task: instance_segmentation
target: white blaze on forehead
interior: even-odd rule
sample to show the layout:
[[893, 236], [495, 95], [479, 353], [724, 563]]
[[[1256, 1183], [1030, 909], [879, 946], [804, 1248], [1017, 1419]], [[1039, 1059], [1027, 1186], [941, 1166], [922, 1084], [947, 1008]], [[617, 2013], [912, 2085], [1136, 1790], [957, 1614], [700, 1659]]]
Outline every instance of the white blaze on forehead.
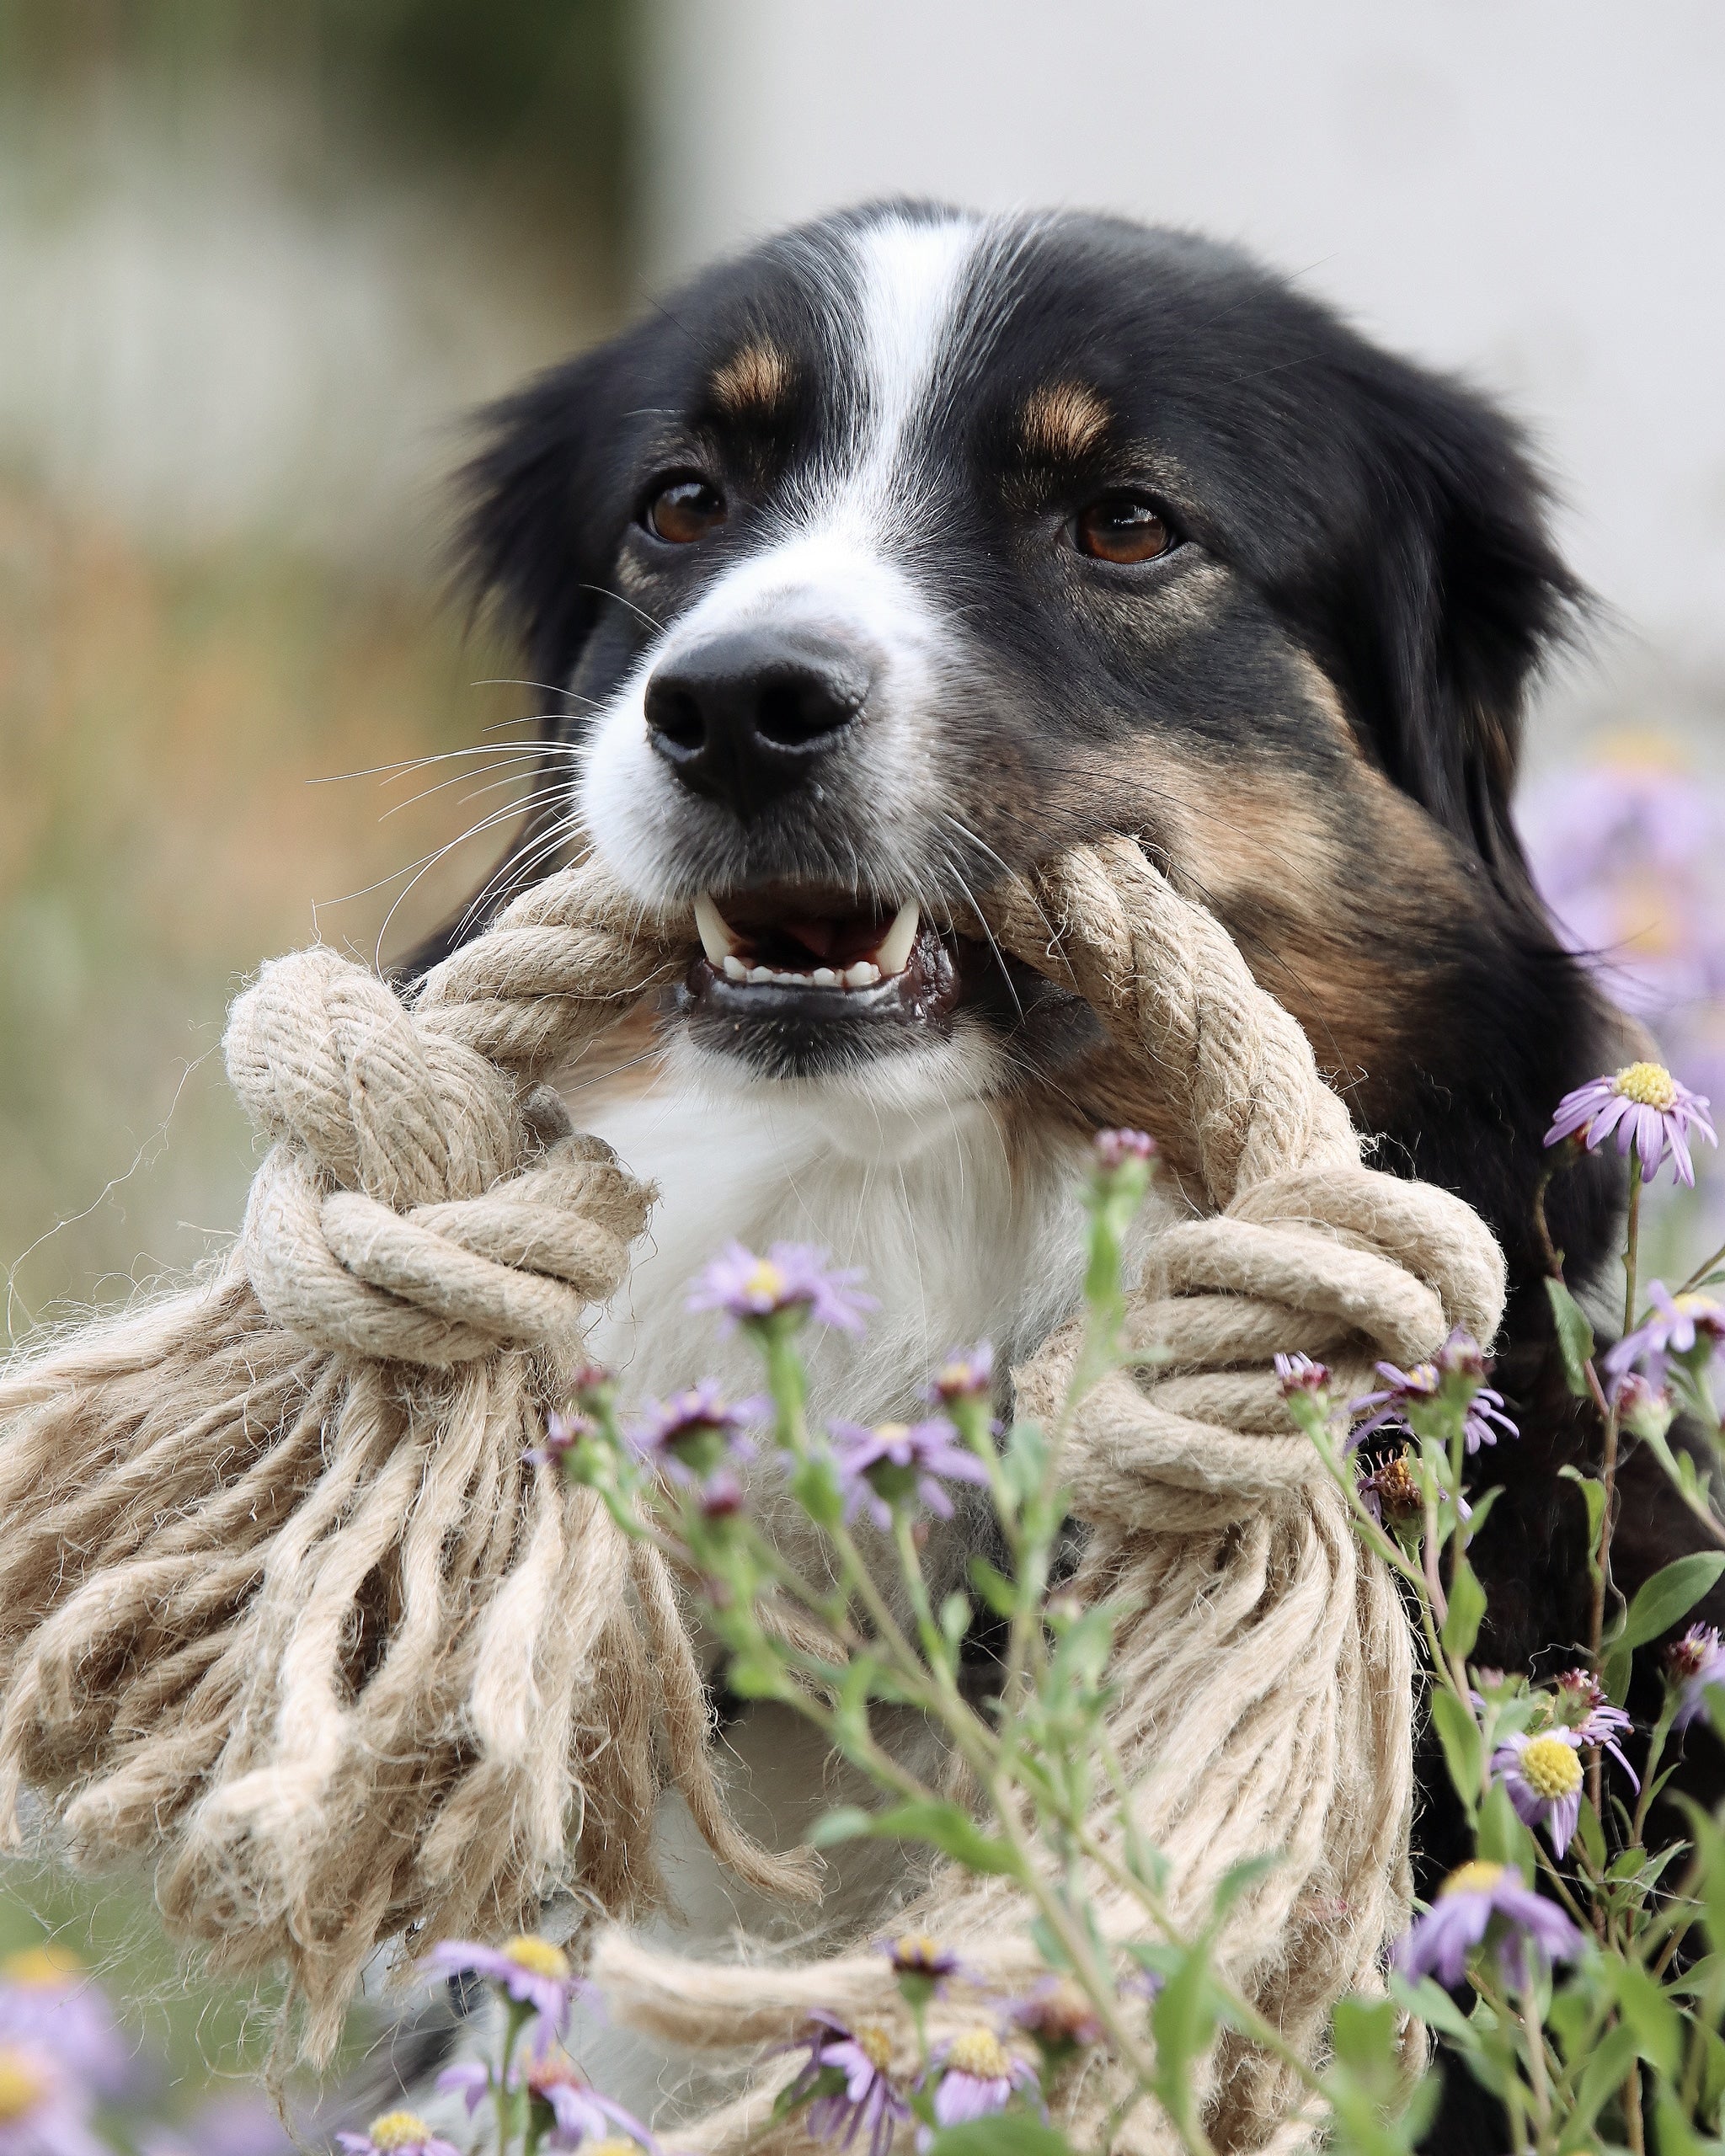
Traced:
[[935, 379], [945, 335], [953, 320], [964, 273], [980, 229], [977, 220], [953, 218], [924, 223], [895, 216], [858, 232], [852, 243], [857, 262], [861, 321], [857, 323], [864, 398], [857, 462], [840, 483], [841, 498], [862, 496], [876, 512], [889, 506], [901, 446]]
[[[836, 280], [835, 337], [857, 383], [853, 424], [823, 460], [811, 483], [779, 514], [764, 520], [761, 549], [729, 566], [654, 643], [591, 726], [579, 787], [581, 819], [608, 865], [636, 895], [653, 900], [688, 895], [692, 834], [714, 826], [715, 811], [692, 799], [649, 749], [644, 695], [651, 672], [714, 636], [761, 625], [831, 638], [860, 651], [875, 670], [864, 737], [849, 754], [848, 805], [830, 803], [821, 814], [835, 878], [862, 862], [877, 888], [913, 893], [929, 878], [928, 803], [937, 785], [933, 757], [943, 682], [954, 659], [959, 632], [946, 611], [903, 558], [918, 490], [905, 454], [950, 344], [970, 260], [985, 227], [974, 217], [920, 222], [896, 213], [848, 236], [852, 275]], [[740, 858], [732, 834], [722, 861], [709, 845], [701, 857], [700, 883], [723, 885]]]

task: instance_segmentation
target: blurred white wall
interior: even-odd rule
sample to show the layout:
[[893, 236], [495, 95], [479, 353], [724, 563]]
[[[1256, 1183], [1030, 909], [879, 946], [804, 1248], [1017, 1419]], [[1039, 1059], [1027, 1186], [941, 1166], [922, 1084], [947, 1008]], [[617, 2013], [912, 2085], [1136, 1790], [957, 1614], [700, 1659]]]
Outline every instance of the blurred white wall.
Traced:
[[1244, 243], [1329, 296], [1381, 339], [1493, 387], [1533, 426], [1565, 500], [1563, 536], [1577, 568], [1621, 617], [1610, 659], [1622, 687], [1652, 675], [1676, 702], [1713, 709], [1725, 677], [1725, 12], [1712, 0], [1667, 0], [1635, 9], [1599, 0], [1091, 0], [1081, 7], [1015, 0], [653, 0], [652, 117], [644, 163], [653, 273], [661, 282], [697, 259], [825, 207], [884, 191], [928, 192], [990, 206], [1049, 201], [1118, 208]]

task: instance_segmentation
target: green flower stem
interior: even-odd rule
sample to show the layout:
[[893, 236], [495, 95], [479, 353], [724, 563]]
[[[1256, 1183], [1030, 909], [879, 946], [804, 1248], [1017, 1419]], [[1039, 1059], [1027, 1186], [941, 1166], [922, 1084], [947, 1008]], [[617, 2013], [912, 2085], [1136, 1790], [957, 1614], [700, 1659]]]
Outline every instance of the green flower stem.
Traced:
[[945, 1639], [935, 1622], [910, 1517], [905, 1508], [893, 1508], [893, 1533], [895, 1550], [910, 1595], [927, 1665], [934, 1672], [943, 1692], [952, 1682]]
[[1642, 1846], [1645, 1823], [1653, 1797], [1659, 1763], [1681, 1696], [1674, 1687], [1668, 1685], [1661, 1711], [1651, 1736], [1642, 1774], [1642, 1785], [1633, 1817], [1632, 1846]]
[[[1519, 2012], [1500, 1991], [1477, 1956], [1469, 1972], [1471, 1983], [1492, 2009], [1499, 2032], [1520, 2064], [1524, 2045], [1517, 2041], [1517, 2031], [1525, 2041], [1526, 2063], [1530, 2082], [1537, 2071], [1538, 2084], [1546, 2090], [1545, 2120], [1550, 2121], [1550, 2097], [1543, 2034], [1536, 2016], [1530, 2016], [1530, 2002], [1524, 1997]], [[1528, 2122], [1530, 2111], [1537, 2125], [1541, 2117], [1537, 2095], [1518, 2073], [1509, 2077], [1509, 2111], [1518, 2151], [1529, 2147]], [[1535, 2049], [1540, 2056], [1537, 2070], [1532, 2063]], [[1543, 2132], [1535, 2137], [1541, 2149], [1544, 2146]]]
[[515, 2130], [519, 2106], [515, 2100], [516, 2093], [510, 2090], [509, 2078], [515, 2050], [523, 2028], [532, 2015], [532, 2007], [523, 2001], [510, 1999], [507, 2004], [499, 2061], [492, 2085], [498, 2126], [498, 2156], [507, 2156]]
[[1680, 1294], [1690, 1292], [1699, 1287], [1710, 1273], [1718, 1269], [1725, 1261], [1725, 1243], [1720, 1246], [1691, 1272], [1676, 1292]]
[[[1602, 1665], [1605, 1599], [1610, 1581], [1610, 1558], [1616, 1509], [1620, 1417], [1614, 1402], [1605, 1413], [1601, 1470], [1604, 1499], [1592, 1588], [1589, 1636], [1590, 1668], [1597, 1676]], [[1636, 1304], [1642, 1182], [1638, 1144], [1632, 1140], [1628, 1155], [1629, 1181], [1628, 1211], [1623, 1262], [1625, 1283], [1623, 1327], [1626, 1337], [1633, 1328]], [[1596, 1812], [1604, 1819], [1602, 1756], [1595, 1748], [1588, 1769], [1589, 1796]]]

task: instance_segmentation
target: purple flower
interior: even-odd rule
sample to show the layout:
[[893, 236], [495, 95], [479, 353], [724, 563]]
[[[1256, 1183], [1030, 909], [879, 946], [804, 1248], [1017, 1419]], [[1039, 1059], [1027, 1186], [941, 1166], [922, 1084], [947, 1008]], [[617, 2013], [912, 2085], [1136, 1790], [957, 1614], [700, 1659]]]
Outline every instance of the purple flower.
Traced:
[[1324, 1394], [1329, 1385], [1331, 1374], [1327, 1366], [1301, 1353], [1276, 1353], [1273, 1362], [1281, 1396], [1286, 1400], [1297, 1393], [1307, 1393], [1317, 1397]]
[[1668, 1649], [1666, 1661], [1673, 1680], [1681, 1687], [1681, 1700], [1673, 1725], [1680, 1730], [1686, 1727], [1706, 1710], [1706, 1693], [1709, 1685], [1725, 1685], [1725, 1649], [1717, 1627], [1696, 1624]]
[[1655, 1439], [1664, 1437], [1676, 1412], [1675, 1401], [1666, 1385], [1656, 1385], [1632, 1369], [1613, 1379], [1609, 1396], [1619, 1415], [1621, 1424], [1637, 1437]]
[[1447, 1412], [1465, 1402], [1464, 1437], [1466, 1449], [1471, 1455], [1483, 1445], [1496, 1444], [1499, 1430], [1512, 1438], [1519, 1435], [1515, 1423], [1504, 1413], [1502, 1396], [1482, 1382], [1489, 1364], [1471, 1337], [1457, 1326], [1433, 1358], [1407, 1372], [1386, 1361], [1375, 1365], [1383, 1388], [1350, 1402], [1349, 1415], [1367, 1417], [1352, 1430], [1348, 1444], [1350, 1449], [1380, 1428], [1402, 1427], [1417, 1436], [1441, 1435]]
[[939, 2074], [932, 2104], [937, 2125], [949, 2127], [1000, 2113], [1019, 2089], [1037, 2089], [1038, 2073], [1028, 2059], [1009, 2050], [993, 2031], [980, 2025], [947, 2041], [932, 2055], [929, 2073]]
[[775, 1242], [763, 1258], [734, 1240], [697, 1277], [686, 1306], [692, 1311], [718, 1310], [734, 1324], [766, 1321], [789, 1312], [857, 1335], [863, 1331], [863, 1312], [877, 1307], [876, 1299], [857, 1288], [863, 1275], [855, 1268], [827, 1269], [827, 1252], [813, 1246]]
[[[1065, 2061], [1076, 2052], [1101, 2042], [1104, 2027], [1090, 1998], [1069, 1976], [1055, 1975], [1044, 1979], [1010, 2007], [1012, 2023], [1034, 2040], [1048, 2063]], [[1140, 1977], [1148, 1972], [1140, 1971], [1134, 1973]]]
[[547, 1418], [544, 1443], [525, 1451], [521, 1458], [528, 1465], [558, 1465], [577, 1443], [596, 1433], [597, 1425], [586, 1416], [579, 1412], [567, 1415], [553, 1411]]
[[72, 2083], [63, 2065], [44, 2049], [0, 2041], [0, 2156], [109, 2156], [107, 2147], [91, 2132], [86, 2122], [86, 2100]]
[[648, 1400], [628, 1440], [639, 1455], [672, 1480], [689, 1486], [697, 1484], [733, 1462], [753, 1458], [754, 1446], [744, 1433], [747, 1425], [769, 1417], [771, 1403], [752, 1396], [729, 1406], [723, 1402], [717, 1382], [708, 1379], [665, 1403]]
[[491, 2090], [493, 2077], [490, 2068], [480, 2060], [466, 2058], [439, 2072], [435, 2085], [439, 2095], [461, 2095], [469, 2116], [473, 2115]]
[[584, 1984], [573, 1972], [566, 1953], [550, 1941], [531, 1935], [516, 1935], [499, 1950], [473, 1941], [444, 1941], [433, 1947], [425, 1958], [425, 1965], [442, 1977], [476, 1975], [499, 1987], [511, 2001], [535, 2010], [542, 2025], [538, 2041], [542, 2050], [553, 2033], [560, 2036], [566, 2028], [571, 2001]]
[[926, 1396], [930, 1405], [949, 1405], [959, 1400], [990, 1398], [992, 1389], [993, 1370], [992, 1348], [985, 1338], [969, 1350], [952, 1349], [929, 1386]]
[[59, 2063], [74, 2083], [110, 2101], [123, 2097], [135, 2087], [137, 2078], [132, 2052], [116, 2021], [104, 1993], [77, 1959], [55, 1945], [45, 1945], [16, 1952], [0, 1961], [0, 2041], [45, 2051]]
[[1556, 1855], [1562, 1856], [1577, 1827], [1583, 1777], [1578, 1753], [1582, 1740], [1573, 1729], [1556, 1728], [1536, 1734], [1519, 1733], [1505, 1740], [1493, 1754], [1492, 1770], [1502, 1780], [1519, 1817], [1530, 1827], [1544, 1823]]
[[454, 2144], [437, 2136], [425, 2121], [412, 2111], [398, 2110], [376, 2117], [365, 2134], [339, 2132], [336, 2137], [349, 2156], [462, 2156]]
[[1470, 1955], [1482, 1942], [1489, 1942], [1504, 1980], [1519, 1990], [1527, 1988], [1526, 1947], [1549, 1961], [1575, 1960], [1585, 1948], [1584, 1936], [1557, 1905], [1526, 1887], [1518, 1867], [1476, 1859], [1461, 1865], [1443, 1883], [1430, 1909], [1415, 1922], [1396, 1947], [1395, 1964], [1409, 1979], [1434, 1974], [1441, 1985], [1452, 1989], [1462, 1982]]
[[897, 1976], [926, 1982], [936, 1989], [960, 1968], [959, 1956], [926, 1933], [909, 1933], [874, 1941], [877, 1951], [887, 1956]]
[[892, 2040], [888, 2029], [878, 2023], [862, 2024], [853, 2031], [828, 2013], [818, 2010], [810, 2015], [809, 2057], [788, 2091], [793, 2103], [819, 2089], [809, 2106], [807, 2129], [818, 2140], [839, 2140], [846, 2149], [868, 2129], [869, 2156], [885, 2156], [897, 2125], [911, 2118], [910, 2105], [895, 2087], [891, 2076]]
[[1695, 1178], [1688, 1139], [1691, 1131], [1712, 1145], [1717, 1137], [1706, 1113], [1709, 1100], [1682, 1086], [1663, 1065], [1637, 1060], [1568, 1093], [1561, 1101], [1545, 1142], [1548, 1147], [1575, 1135], [1592, 1151], [1615, 1131], [1619, 1153], [1626, 1156], [1635, 1146], [1643, 1182], [1651, 1182], [1668, 1156], [1673, 1161], [1678, 1179], [1692, 1186]]
[[637, 2147], [656, 2152], [657, 2145], [649, 2130], [628, 2111], [594, 2089], [571, 2062], [561, 2057], [527, 2064], [525, 2082], [533, 2103], [550, 2110], [553, 2127], [546, 2146], [556, 2150], [575, 2149], [585, 2142], [606, 2144], [620, 2136]]
[[1147, 1162], [1156, 1157], [1159, 1149], [1156, 1140], [1146, 1133], [1128, 1129], [1110, 1129], [1097, 1133], [1093, 1140], [1093, 1150], [1099, 1166], [1104, 1173], [1115, 1173], [1130, 1161]]
[[1611, 1704], [1590, 1672], [1578, 1666], [1556, 1679], [1555, 1697], [1556, 1718], [1561, 1726], [1573, 1730], [1581, 1746], [1598, 1746], [1613, 1757], [1638, 1790], [1639, 1780], [1616, 1740], [1632, 1728], [1632, 1718], [1626, 1710]]
[[961, 1444], [953, 1425], [943, 1418], [909, 1425], [889, 1423], [874, 1429], [852, 1423], [837, 1422], [830, 1427], [839, 1448], [835, 1465], [845, 1492], [846, 1519], [865, 1511], [884, 1533], [891, 1529], [893, 1508], [916, 1497], [941, 1518], [951, 1518], [954, 1508], [941, 1484], [943, 1480], [985, 1485], [989, 1477], [982, 1463]]
[[1710, 1358], [1725, 1337], [1725, 1306], [1712, 1297], [1693, 1292], [1672, 1295], [1662, 1282], [1653, 1281], [1648, 1288], [1654, 1314], [1617, 1342], [1604, 1357], [1604, 1367], [1614, 1377], [1621, 1378], [1637, 1368], [1655, 1387], [1664, 1385], [1669, 1359], [1700, 1364]]

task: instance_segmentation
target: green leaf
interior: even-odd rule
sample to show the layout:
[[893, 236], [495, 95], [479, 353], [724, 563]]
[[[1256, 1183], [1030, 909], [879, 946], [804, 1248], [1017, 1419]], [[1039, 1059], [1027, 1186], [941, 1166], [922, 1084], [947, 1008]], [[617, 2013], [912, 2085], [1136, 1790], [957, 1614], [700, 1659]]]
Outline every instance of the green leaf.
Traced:
[[1007, 1843], [985, 1835], [968, 1814], [953, 1804], [927, 1800], [903, 1803], [879, 1812], [851, 1806], [829, 1812], [815, 1823], [808, 1838], [817, 1848], [851, 1839], [868, 1838], [910, 1840], [929, 1844], [974, 1872], [1020, 1877], [1021, 1861]]
[[1682, 2036], [1680, 2015], [1658, 1983], [1640, 1963], [1611, 1958], [1606, 1963], [1610, 1983], [1625, 2022], [1634, 2031], [1638, 2053], [1667, 2079], [1675, 2074], [1681, 2056]]
[[1181, 2137], [1189, 2146], [1196, 2137], [1198, 2124], [1192, 2073], [1215, 2035], [1214, 1995], [1204, 1951], [1188, 1951], [1156, 1998], [1151, 2015], [1156, 2053], [1153, 2086], [1157, 2097]]
[[1332, 2043], [1334, 2057], [1363, 2075], [1374, 2077], [1386, 2069], [1392, 2079], [1400, 2077], [1397, 2036], [1398, 2015], [1392, 1999], [1368, 1999], [1349, 1994], [1338, 1999], [1332, 2015]]
[[1560, 2148], [1566, 2152], [1591, 2147], [1591, 2128], [1600, 2108], [1621, 2087], [1638, 2052], [1635, 2031], [1626, 2022], [1620, 2022], [1605, 2031], [1583, 2068], [1574, 2105], [1560, 2138]]
[[1444, 1646], [1464, 1659], [1473, 1649], [1486, 1609], [1486, 1593], [1471, 1565], [1463, 1558], [1459, 1563], [1450, 1591], [1447, 1614], [1440, 1635]]
[[788, 1481], [793, 1496], [817, 1525], [830, 1530], [842, 1520], [844, 1499], [836, 1468], [830, 1460], [822, 1455], [810, 1454], [798, 1463]]
[[796, 1688], [782, 1664], [766, 1650], [750, 1649], [732, 1657], [724, 1672], [726, 1688], [739, 1698], [789, 1700], [796, 1699]]
[[955, 1590], [943, 1598], [939, 1613], [939, 1629], [950, 1652], [955, 1654], [969, 1628], [973, 1614], [972, 1605], [967, 1597]]
[[1447, 1993], [1429, 1977], [1423, 1977], [1415, 1984], [1392, 1970], [1389, 1980], [1391, 1994], [1406, 2009], [1464, 2051], [1477, 2047], [1478, 2038], [1475, 2027]]
[[1226, 1914], [1244, 1892], [1284, 1863], [1286, 1853], [1279, 1850], [1263, 1854], [1236, 1862], [1227, 1870], [1215, 1888], [1212, 1903], [1213, 1918], [1219, 1920]]
[[1470, 1709], [1448, 1688], [1439, 1687], [1431, 1694], [1431, 1712], [1453, 1785], [1471, 1814], [1477, 1804], [1482, 1780], [1482, 1741], [1479, 1727]]
[[1697, 2136], [1674, 2095], [1667, 2089], [1659, 2089], [1655, 2101], [1656, 2143], [1658, 2156], [1712, 2156], [1709, 2144]]
[[1588, 1517], [1587, 1562], [1590, 1577], [1596, 1581], [1599, 1576], [1598, 1554], [1605, 1513], [1605, 1494], [1603, 1483], [1597, 1479], [1585, 1476], [1572, 1465], [1566, 1464], [1559, 1469], [1560, 1476], [1576, 1483], [1583, 1496]]
[[1590, 1390], [1584, 1364], [1594, 1355], [1594, 1335], [1589, 1321], [1562, 1282], [1550, 1277], [1545, 1282], [1569, 1389], [1577, 1398], [1588, 1399]]
[[1074, 2156], [1070, 2143], [1057, 2129], [1037, 2118], [1022, 2114], [1005, 2114], [969, 2121], [937, 2132], [929, 2146], [930, 2156]]
[[1017, 1606], [1017, 1591], [1012, 1582], [1009, 1581], [993, 1566], [980, 1556], [974, 1556], [969, 1560], [969, 1574], [971, 1584], [993, 1614], [1009, 1619]]
[[1479, 1855], [1488, 1860], [1519, 1865], [1525, 1878], [1532, 1879], [1537, 1869], [1531, 1833], [1517, 1815], [1504, 1782], [1495, 1780], [1479, 1810], [1477, 1840]]
[[1632, 1671], [1632, 1652], [1628, 1642], [1621, 1639], [1611, 1646], [1601, 1661], [1599, 1680], [1602, 1688], [1611, 1705], [1621, 1706], [1626, 1697]]
[[1713, 1586], [1725, 1570], [1725, 1551], [1696, 1552], [1666, 1565], [1644, 1582], [1630, 1604], [1621, 1644], [1632, 1648], [1648, 1643], [1675, 1625]]

